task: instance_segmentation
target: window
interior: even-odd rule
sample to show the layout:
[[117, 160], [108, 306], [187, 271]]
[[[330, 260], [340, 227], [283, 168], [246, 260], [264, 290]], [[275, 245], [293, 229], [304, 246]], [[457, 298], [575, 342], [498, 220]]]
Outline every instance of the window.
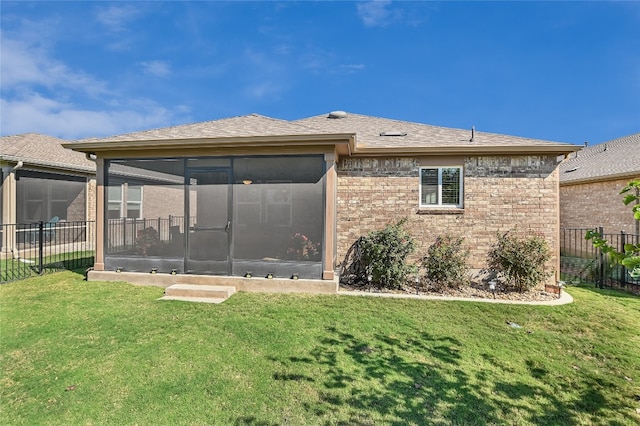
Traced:
[[109, 219], [118, 219], [122, 217], [133, 218], [137, 219], [142, 217], [141, 211], [142, 207], [142, 186], [138, 186], [126, 184], [114, 186], [108, 186], [107, 197], [108, 197], [107, 206], [108, 211], [107, 215]]
[[420, 207], [462, 207], [462, 182], [463, 176], [462, 171], [462, 167], [425, 167], [420, 169]]

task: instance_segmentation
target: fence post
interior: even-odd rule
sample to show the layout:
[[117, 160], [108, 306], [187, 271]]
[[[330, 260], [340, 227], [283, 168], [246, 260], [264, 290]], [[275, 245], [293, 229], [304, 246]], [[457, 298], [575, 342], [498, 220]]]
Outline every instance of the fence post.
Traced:
[[39, 221], [38, 226], [38, 261], [39, 259], [38, 266], [38, 273], [42, 275], [43, 269], [43, 259], [44, 227], [44, 223], [43, 221]]
[[[622, 264], [621, 265], [622, 270], [621, 272], [622, 274], [621, 285], [624, 289], [625, 288], [627, 283], [626, 277], [627, 273], [626, 267]], [[620, 247], [618, 250], [619, 252], [624, 253], [624, 247], [626, 243], [625, 231], [621, 231], [621, 235], [620, 242], [621, 242]]]
[[[599, 275], [598, 282], [599, 288], [604, 288], [604, 255], [601, 248], [600, 250], [599, 248], [599, 264], [600, 262], [599, 269]], [[600, 238], [604, 238], [604, 228], [599, 226], [598, 230], [599, 236]]]

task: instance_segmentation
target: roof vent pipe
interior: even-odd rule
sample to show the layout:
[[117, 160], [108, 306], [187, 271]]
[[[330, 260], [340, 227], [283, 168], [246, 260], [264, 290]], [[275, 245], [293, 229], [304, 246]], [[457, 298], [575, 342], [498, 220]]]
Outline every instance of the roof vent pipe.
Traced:
[[472, 126], [471, 131], [471, 139], [468, 141], [473, 142], [474, 142], [475, 136], [475, 126]]

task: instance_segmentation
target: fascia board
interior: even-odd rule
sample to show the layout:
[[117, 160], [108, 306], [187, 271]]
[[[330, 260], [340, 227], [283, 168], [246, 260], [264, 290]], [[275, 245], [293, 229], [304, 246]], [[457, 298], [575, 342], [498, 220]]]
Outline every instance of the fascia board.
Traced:
[[630, 178], [632, 180], [640, 179], [640, 172], [636, 171], [634, 172], [629, 172], [606, 175], [607, 176], [597, 176], [568, 180], [563, 181], [561, 177], [559, 182], [560, 186], [567, 186], [583, 184], [588, 183], [593, 183], [604, 182], [622, 179], [626, 179]]
[[318, 145], [348, 145], [348, 151], [351, 151], [355, 135], [350, 133], [342, 134], [328, 134], [294, 135], [238, 137], [180, 139], [146, 140], [132, 140], [103, 142], [99, 141], [93, 142], [74, 142], [62, 144], [63, 147], [76, 151], [88, 153], [97, 153], [103, 151], [118, 151], [136, 149], [176, 149], [233, 148], [268, 147], [284, 147]]
[[7, 155], [0, 156], [0, 160], [16, 163], [19, 161], [23, 161], [25, 167], [31, 166], [45, 169], [49, 169], [53, 171], [66, 171], [81, 172], [87, 174], [95, 174], [96, 170], [94, 167], [75, 165], [71, 165], [67, 163], [62, 163], [30, 158]]
[[550, 146], [544, 145], [516, 146], [454, 146], [444, 147], [440, 146], [420, 147], [394, 147], [372, 148], [357, 144], [354, 154], [362, 156], [369, 155], [373, 156], [394, 155], [471, 155], [475, 156], [492, 154], [513, 155], [554, 155], [567, 154], [575, 151], [573, 145], [554, 145]]

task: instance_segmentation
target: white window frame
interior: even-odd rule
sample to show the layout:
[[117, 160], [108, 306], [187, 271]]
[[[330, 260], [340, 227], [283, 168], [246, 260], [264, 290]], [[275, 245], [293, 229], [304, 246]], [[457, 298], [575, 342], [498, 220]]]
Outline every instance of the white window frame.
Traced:
[[[419, 208], [463, 208], [464, 192], [464, 170], [462, 166], [425, 166], [419, 168]], [[459, 169], [459, 204], [442, 204], [442, 175], [443, 169]], [[423, 170], [438, 170], [438, 191], [437, 196], [438, 204], [422, 204], [423, 194], [423, 189], [422, 178]]]
[[132, 219], [141, 219], [144, 217], [143, 214], [144, 186], [142, 185], [130, 185], [136, 188], [140, 188], [140, 201], [131, 201], [128, 199], [129, 183], [124, 183], [120, 185], [120, 199], [110, 199], [108, 187], [106, 196], [107, 214], [108, 216], [108, 208], [109, 204], [119, 203], [120, 219], [124, 218], [128, 218], [129, 204], [135, 204], [140, 206], [139, 213], [140, 211], [140, 217], [134, 218]]

